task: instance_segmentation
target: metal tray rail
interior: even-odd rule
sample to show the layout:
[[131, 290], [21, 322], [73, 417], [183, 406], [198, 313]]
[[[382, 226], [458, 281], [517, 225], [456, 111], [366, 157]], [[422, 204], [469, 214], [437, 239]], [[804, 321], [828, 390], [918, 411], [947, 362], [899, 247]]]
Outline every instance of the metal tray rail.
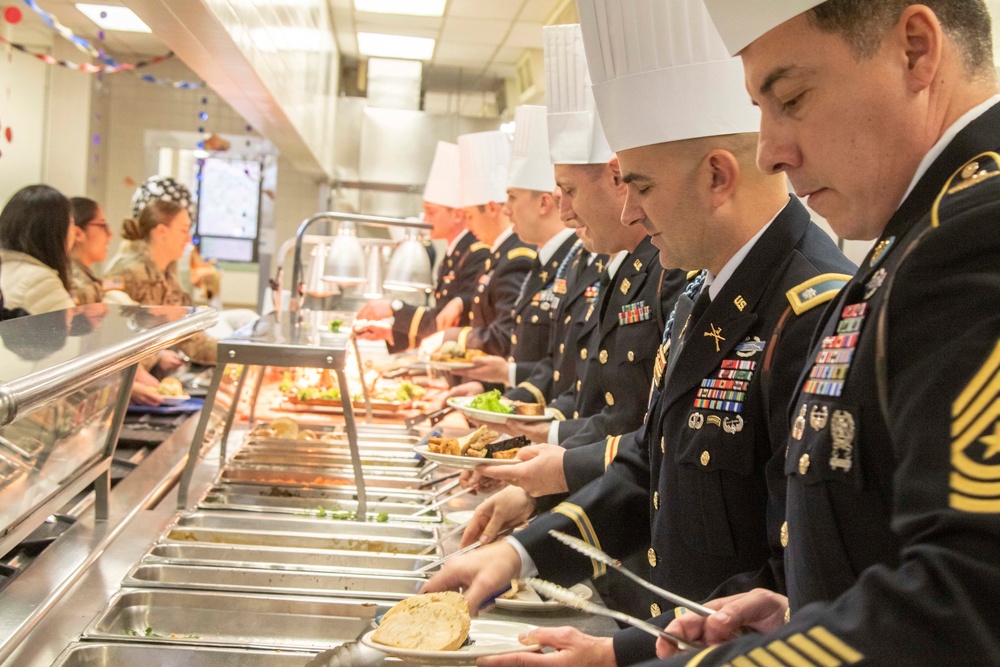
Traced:
[[[331, 474], [343, 476], [353, 474], [350, 464], [338, 464], [334, 457], [316, 456], [303, 456], [292, 458], [291, 456], [254, 454], [247, 456], [236, 455], [225, 465], [228, 470], [291, 470], [297, 472], [312, 472], [316, 474]], [[369, 458], [367, 462], [362, 462], [362, 470], [367, 481], [369, 476], [382, 477], [404, 477], [414, 479], [422, 479], [425, 475], [423, 462], [407, 461], [402, 459], [388, 460], [383, 463]]]
[[[282, 468], [292, 466], [306, 468], [333, 468], [344, 469], [350, 467], [350, 457], [335, 453], [325, 453], [305, 452], [294, 449], [286, 451], [275, 450], [265, 451], [243, 449], [234, 455], [230, 461], [230, 466], [234, 463], [241, 466], [254, 465], [264, 467], [277, 467]], [[362, 454], [362, 465], [364, 470], [389, 470], [402, 469], [407, 474], [412, 470], [417, 473], [425, 465], [425, 461], [416, 456], [411, 452], [409, 456], [374, 456]]]
[[430, 523], [417, 525], [382, 522], [366, 522], [333, 520], [317, 521], [315, 517], [291, 517], [283, 515], [253, 515], [241, 512], [230, 512], [218, 510], [188, 512], [177, 515], [170, 527], [255, 531], [260, 532], [271, 532], [308, 533], [320, 536], [359, 537], [373, 537], [379, 539], [394, 539], [401, 538], [419, 541], [435, 540], [438, 536], [437, 526]]
[[[172, 528], [160, 538], [159, 543], [197, 543], [248, 546], [255, 547], [263, 546], [328, 550], [342, 550], [362, 552], [412, 554], [419, 554], [437, 543], [432, 540], [420, 540], [391, 537], [387, 538], [355, 536], [344, 536], [272, 531], [236, 530], [193, 528]], [[434, 552], [440, 554], [440, 547], [436, 546]], [[316, 526], [323, 525], [318, 519]]]
[[[237, 451], [242, 452], [300, 453], [307, 454], [320, 454], [344, 456], [349, 456], [349, 451], [346, 440], [333, 442], [323, 441], [302, 441], [254, 440], [243, 444]], [[362, 456], [377, 456], [411, 458], [415, 457], [414, 449], [420, 442], [410, 443], [373, 443], [359, 442], [359, 450]]]
[[[314, 488], [328, 488], [348, 489], [355, 492], [354, 476], [331, 472], [327, 473], [317, 470], [299, 470], [235, 468], [226, 466], [218, 473], [215, 484], [230, 483], [256, 483], [270, 486], [281, 485]], [[418, 477], [388, 476], [365, 474], [365, 487], [367, 492], [376, 497], [385, 493], [401, 489], [415, 489], [423, 481]]]
[[[238, 484], [227, 484], [212, 485], [205, 494], [231, 494], [239, 496], [274, 498], [292, 498], [313, 499], [318, 503], [357, 500], [351, 490], [343, 487], [302, 487], [291, 485], [268, 485], [256, 483]], [[415, 505], [420, 506], [432, 503], [437, 497], [436, 492], [425, 490], [395, 489], [386, 489], [384, 493], [377, 495], [373, 493], [371, 500], [375, 502], [389, 502]]]
[[85, 639], [176, 645], [188, 645], [293, 650], [322, 651], [354, 640], [369, 628], [371, 620], [388, 609], [386, 604], [374, 601], [329, 599], [316, 597], [292, 597], [155, 589], [151, 590], [123, 589], [117, 593], [83, 633]]
[[72, 644], [58, 657], [52, 667], [120, 667], [124, 665], [145, 665], [199, 667], [305, 667], [315, 653], [279, 651], [251, 650], [235, 648], [181, 646], [102, 642], [81, 642]]
[[[322, 518], [336, 512], [357, 512], [357, 503], [355, 499], [346, 498], [337, 500], [327, 499], [281, 497], [221, 492], [211, 490], [197, 503], [200, 508], [212, 510], [218, 509], [298, 515], [309, 515]], [[426, 521], [441, 521], [443, 517], [438, 509], [412, 517], [426, 505], [413, 502], [384, 502], [369, 498], [368, 517], [376, 519], [385, 517], [389, 522], [415, 520]]]
[[206, 590], [295, 595], [363, 598], [369, 600], [397, 601], [418, 593], [426, 579], [420, 576], [356, 573], [325, 573], [177, 564], [147, 564], [140, 562], [129, 573], [123, 582], [124, 587], [177, 588], [195, 590]]
[[154, 545], [142, 558], [144, 564], [166, 563], [254, 569], [270, 569], [321, 572], [365, 571], [386, 574], [410, 574], [438, 559], [434, 556], [424, 556], [401, 554], [379, 554], [366, 552], [267, 547], [226, 546], [209, 544], [161, 544]]

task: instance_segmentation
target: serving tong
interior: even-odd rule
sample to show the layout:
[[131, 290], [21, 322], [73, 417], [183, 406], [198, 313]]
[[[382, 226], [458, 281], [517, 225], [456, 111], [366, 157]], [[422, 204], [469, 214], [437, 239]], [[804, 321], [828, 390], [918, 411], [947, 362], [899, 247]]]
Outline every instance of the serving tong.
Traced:
[[678, 606], [683, 607], [701, 616], [708, 617], [716, 612], [708, 607], [656, 586], [645, 579], [631, 572], [622, 565], [620, 560], [614, 558], [597, 548], [579, 539], [556, 530], [548, 530], [549, 534], [560, 542], [578, 552], [619, 572], [636, 583], [666, 600]]
[[524, 581], [538, 593], [560, 604], [589, 614], [607, 617], [635, 627], [657, 637], [661, 637], [669, 641], [682, 650], [698, 649], [705, 648], [701, 644], [684, 640], [680, 637], [657, 627], [648, 622], [626, 614], [596, 604], [563, 587], [539, 578], [529, 578]]

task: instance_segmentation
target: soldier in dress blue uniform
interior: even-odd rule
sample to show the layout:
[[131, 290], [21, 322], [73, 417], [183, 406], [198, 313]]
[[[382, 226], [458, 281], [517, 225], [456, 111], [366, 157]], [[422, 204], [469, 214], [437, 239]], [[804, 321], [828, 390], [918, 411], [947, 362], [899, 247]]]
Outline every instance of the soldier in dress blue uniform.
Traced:
[[[678, 301], [655, 361], [647, 424], [635, 435], [585, 447], [598, 455], [589, 484], [508, 542], [445, 568], [438, 585], [464, 585], [473, 606], [506, 578], [533, 574], [565, 584], [605, 574], [605, 565], [565, 549], [547, 533], [551, 528], [572, 534], [618, 558], [641, 552], [647, 561], [647, 577], [657, 585], [695, 600], [719, 590], [744, 590], [780, 579], [781, 550], [779, 540], [785, 482], [779, 471], [788, 430], [787, 406], [823, 304], [833, 298], [854, 268], [796, 200], [790, 200], [783, 177], [763, 174], [755, 166], [759, 117], [746, 96], [739, 59], [728, 58], [719, 36], [675, 50], [658, 61], [612, 62], [606, 58], [629, 43], [644, 52], [653, 36], [712, 35], [713, 25], [699, 0], [676, 1], [677, 12], [644, 14], [641, 0], [619, 2], [628, 21], [615, 21], [595, 11], [596, 0], [581, 0], [580, 7], [592, 76], [606, 75], [594, 90], [609, 143], [617, 152], [629, 191], [621, 220], [650, 232], [663, 265], [694, 269], [701, 266]], [[555, 663], [600, 657], [623, 666], [654, 656], [655, 642], [647, 635], [624, 631], [605, 641], [549, 630], [532, 633], [532, 639], [564, 650], [549, 661]], [[659, 616], [666, 601], [644, 590], [646, 615]], [[624, 99], [630, 100], [627, 119], [618, 113]], [[726, 114], [699, 113], [717, 104]], [[810, 287], [816, 293], [805, 301], [798, 296]], [[566, 453], [566, 470], [576, 450]], [[699, 111], [684, 117], [682, 108]], [[487, 561], [490, 569], [474, 574]]]
[[[790, 411], [791, 429], [783, 470], [788, 480], [787, 524], [782, 529], [788, 598], [764, 590], [711, 603], [724, 613], [709, 618], [678, 621], [673, 629], [712, 645], [707, 651], [673, 658], [671, 665], [797, 664], [806, 665], [1000, 665], [1000, 389], [1000, 233], [1000, 110], [987, 7], [978, 0], [930, 2], [920, 5], [880, 0], [708, 2], [731, 52], [742, 52], [749, 91], [762, 110], [760, 166], [768, 172], [786, 172], [795, 188], [845, 238], [876, 240], [855, 278], [828, 304]], [[717, 647], [737, 626], [760, 631]]]
[[[506, 357], [510, 353], [516, 318], [512, 313], [537, 256], [536, 250], [524, 242], [515, 234], [508, 217], [503, 211], [506, 198], [507, 176], [510, 159], [510, 141], [503, 132], [493, 131], [459, 136], [462, 173], [462, 194], [467, 226], [482, 242], [490, 244], [490, 256], [486, 259], [485, 273], [480, 277], [474, 293], [469, 327], [452, 326], [425, 340], [421, 347], [431, 351], [438, 349], [443, 341], [456, 341], [461, 349], [477, 349], [486, 353]], [[465, 305], [459, 299], [453, 299], [438, 316], [438, 322], [455, 322]]]
[[439, 141], [423, 197], [424, 221], [432, 225], [431, 238], [445, 240], [448, 244], [445, 256], [439, 264], [434, 292], [435, 306], [431, 308], [409, 304], [398, 300], [379, 300], [369, 302], [358, 311], [357, 318], [371, 320], [393, 319], [391, 328], [371, 327], [359, 330], [358, 334], [367, 339], [385, 339], [391, 352], [398, 352], [415, 347], [426, 337], [438, 330], [437, 316], [453, 298], [461, 301], [459, 324], [466, 325], [479, 279], [484, 272], [490, 248], [466, 229], [465, 216], [461, 200], [460, 159], [458, 145]]

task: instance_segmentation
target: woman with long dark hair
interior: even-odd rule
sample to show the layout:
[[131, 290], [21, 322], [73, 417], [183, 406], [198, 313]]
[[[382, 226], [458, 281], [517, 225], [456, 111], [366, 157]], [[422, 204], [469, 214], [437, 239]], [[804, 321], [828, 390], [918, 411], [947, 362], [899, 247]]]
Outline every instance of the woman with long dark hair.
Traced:
[[46, 185], [32, 185], [23, 188], [13, 195], [0, 213], [0, 288], [7, 308], [23, 308], [33, 314], [70, 308], [75, 305], [70, 295], [71, 273], [69, 254], [73, 241], [71, 202], [56, 189]]

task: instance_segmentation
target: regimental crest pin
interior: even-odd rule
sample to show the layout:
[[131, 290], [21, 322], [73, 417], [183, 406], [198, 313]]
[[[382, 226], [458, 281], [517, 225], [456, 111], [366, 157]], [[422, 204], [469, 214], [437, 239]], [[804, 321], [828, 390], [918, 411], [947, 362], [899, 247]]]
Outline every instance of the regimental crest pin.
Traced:
[[625, 278], [621, 284], [620, 290], [623, 295], [627, 295], [630, 288], [632, 284], [629, 279]]
[[880, 241], [875, 247], [869, 261], [869, 266], [873, 268], [881, 262], [895, 242], [896, 238], [895, 236], [891, 236]]

